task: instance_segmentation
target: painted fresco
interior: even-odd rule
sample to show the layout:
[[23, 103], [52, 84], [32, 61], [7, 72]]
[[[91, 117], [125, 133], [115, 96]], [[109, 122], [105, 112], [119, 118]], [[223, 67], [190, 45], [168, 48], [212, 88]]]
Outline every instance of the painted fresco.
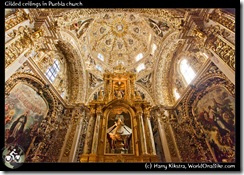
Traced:
[[30, 87], [24, 84], [20, 83], [13, 88], [10, 93], [5, 99], [5, 144], [8, 145], [15, 144], [22, 146], [27, 152], [28, 147], [35, 136], [38, 128], [41, 122], [45, 116], [48, 110], [47, 106], [44, 100]]
[[197, 121], [201, 123], [203, 130], [215, 157], [218, 162], [234, 162], [235, 152], [235, 100], [225, 88], [217, 87], [206, 92], [206, 93], [198, 102], [195, 109], [195, 114], [197, 117]]

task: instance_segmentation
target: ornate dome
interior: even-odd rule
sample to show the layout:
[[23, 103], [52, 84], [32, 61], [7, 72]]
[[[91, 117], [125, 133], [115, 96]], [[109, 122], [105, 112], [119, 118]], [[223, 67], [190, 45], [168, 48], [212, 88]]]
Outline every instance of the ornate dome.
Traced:
[[91, 26], [88, 30], [88, 39], [90, 52], [93, 58], [99, 58], [104, 61], [106, 65], [114, 67], [121, 61], [128, 69], [138, 61], [148, 56], [152, 49], [151, 45], [153, 42], [153, 37], [154, 33], [150, 28], [146, 21], [137, 14], [128, 13], [124, 12], [125, 13], [106, 13], [102, 14], [95, 18]]

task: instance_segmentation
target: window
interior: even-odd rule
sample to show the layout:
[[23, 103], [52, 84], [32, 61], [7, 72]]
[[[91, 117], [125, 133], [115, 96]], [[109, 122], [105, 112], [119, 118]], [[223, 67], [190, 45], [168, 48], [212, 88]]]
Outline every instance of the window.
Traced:
[[100, 71], [102, 71], [102, 67], [100, 65], [96, 65], [96, 69]]
[[65, 96], [65, 92], [62, 92], [61, 95], [62, 98], [66, 97]]
[[137, 72], [139, 72], [144, 69], [145, 69], [145, 66], [143, 62], [142, 64], [141, 64], [136, 68]]
[[175, 87], [173, 92], [176, 99], [177, 101], [180, 97], [180, 96], [176, 88]]
[[138, 61], [142, 59], [143, 58], [143, 54], [141, 53], [139, 54], [135, 57], [136, 61]]
[[102, 54], [98, 53], [98, 58], [102, 61], [104, 61], [104, 58]]
[[55, 58], [53, 65], [50, 66], [47, 70], [45, 74], [47, 78], [48, 78], [50, 82], [54, 82], [55, 79], [58, 74], [59, 70], [60, 70], [59, 61], [56, 59]]
[[185, 59], [183, 59], [180, 63], [180, 70], [183, 76], [187, 83], [188, 84], [193, 80], [196, 75], [194, 71], [190, 65], [189, 65], [187, 60]]
[[151, 55], [155, 55], [154, 54], [157, 48], [156, 44], [152, 43], [154, 44], [152, 44]]

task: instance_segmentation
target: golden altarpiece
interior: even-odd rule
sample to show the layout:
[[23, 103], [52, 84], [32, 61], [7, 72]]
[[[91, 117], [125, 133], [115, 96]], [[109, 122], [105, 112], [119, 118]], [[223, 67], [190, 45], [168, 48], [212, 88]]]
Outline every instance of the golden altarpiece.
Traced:
[[104, 90], [99, 92], [97, 99], [90, 102], [89, 105], [91, 116], [89, 120], [86, 138], [83, 153], [80, 157], [80, 162], [159, 162], [159, 159], [156, 154], [153, 135], [150, 120], [150, 104], [141, 98], [140, 93], [134, 90], [136, 75], [131, 72], [126, 72], [124, 67], [120, 64], [114, 68], [113, 72], [105, 72], [103, 77], [104, 79]]

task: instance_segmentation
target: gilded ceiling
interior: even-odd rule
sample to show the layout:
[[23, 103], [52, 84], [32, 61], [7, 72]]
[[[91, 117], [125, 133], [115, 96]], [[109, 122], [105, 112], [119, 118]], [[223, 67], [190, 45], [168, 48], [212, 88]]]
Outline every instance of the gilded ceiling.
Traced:
[[106, 14], [96, 19], [93, 23], [88, 32], [88, 41], [90, 45], [90, 50], [93, 57], [97, 57], [100, 52], [105, 58], [104, 62], [112, 66], [117, 66], [116, 60], [124, 63], [125, 67], [130, 66], [136, 62], [135, 58], [140, 52], [146, 57], [150, 51], [151, 37], [151, 33], [148, 26], [143, 19], [141, 19], [138, 15], [136, 16], [132, 14], [122, 13], [114, 13], [112, 14]]
[[[201, 56], [206, 50], [204, 43], [208, 34], [204, 29], [214, 26], [215, 23], [209, 22], [209, 18], [213, 18], [210, 13], [215, 14], [213, 10], [205, 9], [132, 9], [36, 9], [30, 10], [36, 21], [44, 19], [49, 16], [50, 24], [41, 28], [45, 30], [45, 35], [50, 35], [47, 31], [55, 33], [58, 39], [56, 43], [65, 56], [69, 67], [69, 83], [70, 99], [76, 103], [88, 103], [93, 97], [103, 86], [103, 74], [108, 71], [113, 73], [113, 68], [119, 64], [123, 64], [127, 71], [136, 73], [136, 80], [135, 89], [141, 93], [152, 105], [159, 104], [169, 106], [174, 105], [176, 101], [172, 94], [172, 89], [177, 86], [183, 87], [181, 78], [177, 74], [177, 64], [180, 58], [179, 55], [197, 58], [197, 66], [196, 70], [200, 70], [206, 59]], [[218, 15], [220, 11], [215, 11]], [[230, 35], [227, 40], [234, 35]], [[190, 53], [185, 55], [181, 53]], [[33, 24], [36, 26], [41, 25]]]
[[[82, 49], [86, 54], [86, 69], [92, 69], [91, 62], [95, 62], [101, 66], [102, 70], [112, 70], [113, 67], [120, 63], [124, 64], [127, 70], [134, 71], [140, 63], [148, 64], [145, 66], [145, 70], [151, 70], [156, 58], [155, 56], [159, 50], [161, 44], [164, 38], [171, 32], [180, 26], [181, 22], [180, 20], [183, 16], [181, 11], [177, 12], [176, 10], [138, 9], [120, 9], [116, 10], [104, 9], [84, 9], [80, 10], [74, 10], [63, 12], [61, 18], [58, 14], [57, 23], [61, 30], [67, 30], [72, 32], [76, 37], [79, 40], [78, 43]], [[173, 18], [174, 14], [179, 19]], [[164, 15], [164, 18], [159, 18]]]

